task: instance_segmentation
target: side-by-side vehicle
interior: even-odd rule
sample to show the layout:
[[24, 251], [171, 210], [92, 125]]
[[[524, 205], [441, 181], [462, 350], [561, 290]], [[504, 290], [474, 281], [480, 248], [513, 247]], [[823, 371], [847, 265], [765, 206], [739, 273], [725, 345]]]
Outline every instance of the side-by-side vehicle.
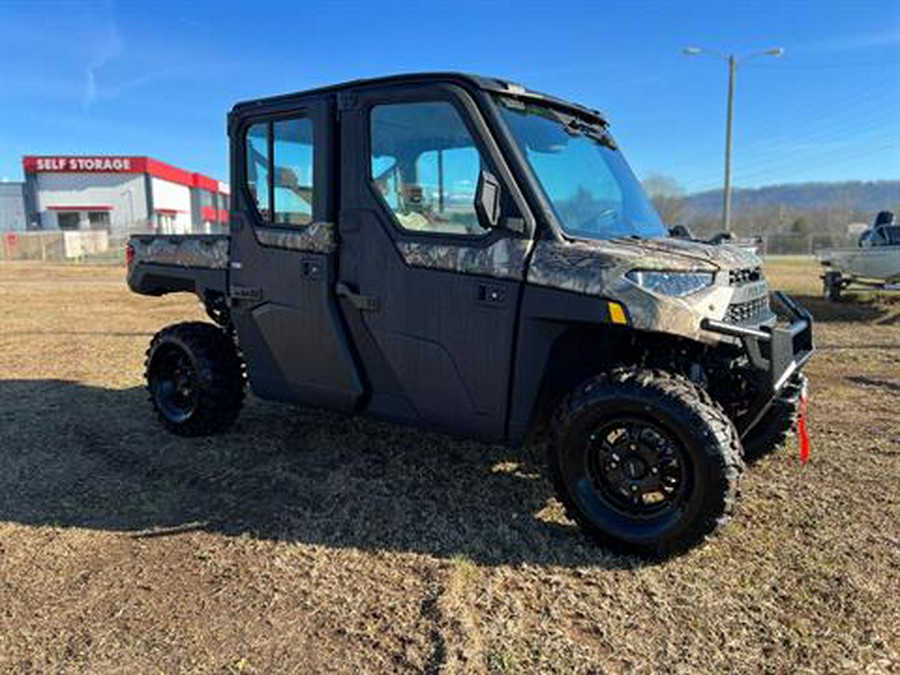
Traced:
[[145, 372], [154, 407], [166, 428], [183, 436], [220, 433], [236, 420], [248, 381], [256, 396], [412, 424], [464, 437], [517, 446], [530, 439], [546, 443], [550, 476], [567, 511], [590, 535], [611, 548], [653, 556], [675, 554], [701, 541], [729, 518], [744, 464], [781, 444], [797, 419], [806, 386], [801, 370], [813, 351], [811, 317], [786, 294], [770, 293], [758, 257], [739, 248], [670, 235], [642, 191], [599, 112], [501, 80], [458, 74], [419, 74], [368, 80], [237, 104], [228, 117], [231, 157], [230, 234], [177, 237], [137, 235], [129, 243], [128, 285], [139, 294], [196, 293], [215, 323], [183, 323], [163, 329], [151, 340]]

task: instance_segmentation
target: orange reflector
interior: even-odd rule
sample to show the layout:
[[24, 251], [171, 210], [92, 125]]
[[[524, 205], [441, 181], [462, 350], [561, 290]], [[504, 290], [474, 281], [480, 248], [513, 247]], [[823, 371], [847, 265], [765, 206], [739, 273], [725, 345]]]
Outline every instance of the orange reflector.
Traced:
[[627, 322], [624, 311], [621, 305], [615, 302], [609, 301], [608, 304], [608, 308], [611, 320], [614, 324], [626, 324]]

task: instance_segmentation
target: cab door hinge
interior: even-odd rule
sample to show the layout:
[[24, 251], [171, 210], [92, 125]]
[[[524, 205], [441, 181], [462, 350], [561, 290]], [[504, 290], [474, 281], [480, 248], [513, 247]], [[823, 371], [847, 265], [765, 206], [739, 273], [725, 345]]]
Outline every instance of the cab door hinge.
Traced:
[[351, 91], [342, 91], [337, 93], [337, 116], [339, 117], [344, 112], [349, 111], [355, 108], [358, 98], [356, 93]]

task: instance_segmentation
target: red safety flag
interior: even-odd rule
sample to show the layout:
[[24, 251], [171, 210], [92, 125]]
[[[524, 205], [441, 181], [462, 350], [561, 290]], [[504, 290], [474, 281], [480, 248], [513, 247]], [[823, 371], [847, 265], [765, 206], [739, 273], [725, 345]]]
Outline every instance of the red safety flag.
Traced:
[[801, 392], [800, 399], [799, 412], [797, 428], [799, 451], [799, 460], [803, 465], [809, 460], [810, 452], [810, 442], [807, 425], [807, 413], [808, 393], [805, 386]]

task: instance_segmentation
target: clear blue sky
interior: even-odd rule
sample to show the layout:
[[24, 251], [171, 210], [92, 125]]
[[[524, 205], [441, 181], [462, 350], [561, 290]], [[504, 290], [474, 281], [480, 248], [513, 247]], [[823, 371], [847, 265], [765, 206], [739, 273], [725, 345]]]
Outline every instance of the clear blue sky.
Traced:
[[0, 178], [21, 179], [21, 154], [144, 154], [227, 180], [225, 113], [235, 101], [362, 77], [409, 71], [453, 69], [497, 75], [602, 109], [611, 117], [614, 133], [640, 177], [656, 172], [671, 175], [691, 192], [720, 186], [722, 173], [727, 67], [716, 58], [681, 56], [683, 45], [698, 45], [723, 52], [747, 53], [774, 46], [785, 47], [785, 57], [753, 59], [739, 68], [736, 91], [734, 180], [739, 187], [815, 180], [900, 179], [900, 1], [796, 2], [489, 2], [416, 3], [381, 0], [369, 3], [263, 2], [12, 2], [0, 0]]

